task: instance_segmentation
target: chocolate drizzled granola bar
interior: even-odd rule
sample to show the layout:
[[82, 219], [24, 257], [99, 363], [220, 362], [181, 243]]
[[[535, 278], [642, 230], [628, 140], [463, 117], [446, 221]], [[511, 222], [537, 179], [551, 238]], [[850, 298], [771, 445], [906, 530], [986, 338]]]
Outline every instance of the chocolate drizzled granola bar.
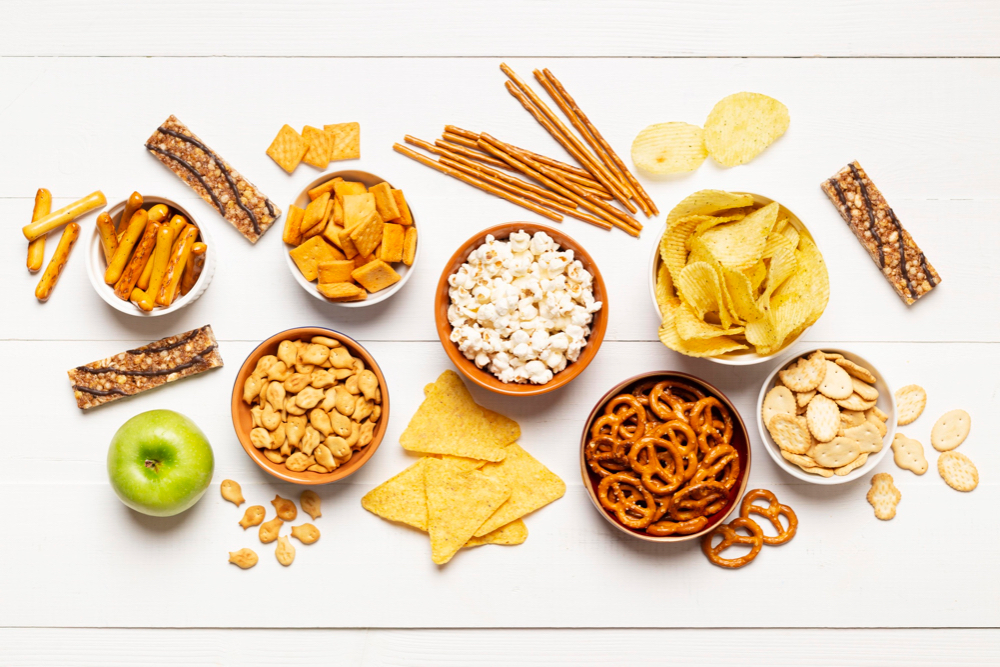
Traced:
[[906, 304], [910, 305], [934, 288], [942, 280], [910, 235], [903, 227], [883, 196], [856, 160], [843, 168], [821, 186], [883, 274]]
[[84, 410], [151, 389], [173, 381], [194, 375], [224, 365], [210, 324], [198, 329], [161, 339], [142, 347], [130, 350], [72, 369], [68, 373], [79, 409]]
[[232, 224], [251, 242], [255, 243], [280, 215], [281, 211], [255, 186], [242, 176], [208, 147], [172, 114], [153, 134], [145, 144], [147, 149]]

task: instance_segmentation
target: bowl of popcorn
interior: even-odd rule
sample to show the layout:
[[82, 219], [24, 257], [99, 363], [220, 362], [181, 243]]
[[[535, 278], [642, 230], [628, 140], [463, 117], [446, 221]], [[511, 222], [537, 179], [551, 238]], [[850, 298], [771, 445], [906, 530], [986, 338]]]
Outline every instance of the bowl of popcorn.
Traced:
[[237, 436], [248, 455], [266, 472], [284, 481], [309, 485], [324, 484], [342, 479], [356, 472], [371, 458], [385, 434], [389, 416], [389, 397], [384, 376], [371, 354], [353, 339], [333, 330], [316, 327], [302, 327], [281, 332], [265, 340], [247, 357], [236, 378], [231, 399], [232, 419]]
[[435, 319], [440, 340], [450, 359], [466, 377], [480, 386], [501, 394], [521, 396], [542, 394], [561, 387], [579, 375], [595, 357], [605, 335], [608, 319], [607, 290], [595, 262], [579, 243], [558, 230], [532, 223], [518, 222], [498, 225], [480, 232], [464, 243], [448, 261], [439, 281], [435, 305]]

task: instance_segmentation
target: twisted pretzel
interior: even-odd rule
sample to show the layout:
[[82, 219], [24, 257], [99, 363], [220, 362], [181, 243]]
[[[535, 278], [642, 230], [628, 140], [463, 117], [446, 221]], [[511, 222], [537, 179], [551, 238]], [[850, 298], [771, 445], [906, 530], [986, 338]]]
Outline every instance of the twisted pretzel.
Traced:
[[[744, 497], [741, 505], [740, 518], [749, 519], [749, 514], [753, 513], [767, 518], [774, 527], [778, 534], [774, 536], [763, 535], [763, 543], [772, 546], [781, 545], [791, 540], [796, 533], [798, 522], [796, 515], [791, 507], [779, 503], [773, 492], [765, 489], [756, 489], [749, 491]], [[754, 501], [764, 498], [769, 502], [768, 506], [764, 507], [754, 504]], [[789, 525], [786, 530], [780, 520], [781, 514], [786, 517]]]
[[621, 523], [627, 527], [637, 529], [646, 528], [652, 521], [657, 509], [651, 493], [642, 485], [641, 481], [628, 473], [623, 472], [608, 476], [602, 479], [598, 488], [598, 498], [603, 507], [614, 512]]
[[646, 530], [647, 533], [658, 536], [666, 536], [676, 534], [685, 535], [697, 532], [703, 528], [708, 524], [708, 519], [704, 516], [700, 516], [683, 522], [658, 521], [650, 525]]
[[[759, 553], [764, 543], [762, 530], [752, 519], [740, 517], [727, 524], [721, 524], [702, 538], [702, 549], [709, 561], [720, 567], [735, 569], [745, 566], [754, 560]], [[722, 558], [720, 554], [734, 544], [751, 546], [750, 552], [742, 556], [730, 559]], [[723, 539], [719, 544], [712, 546], [712, 541], [716, 535], [721, 535]], [[752, 533], [749, 535], [743, 535], [736, 532], [740, 527]]]

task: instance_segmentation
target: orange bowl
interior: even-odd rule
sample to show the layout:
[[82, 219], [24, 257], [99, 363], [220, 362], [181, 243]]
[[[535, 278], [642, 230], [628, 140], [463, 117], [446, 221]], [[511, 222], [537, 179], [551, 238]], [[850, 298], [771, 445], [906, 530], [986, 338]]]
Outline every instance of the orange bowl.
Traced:
[[[341, 333], [321, 327], [301, 327], [291, 329], [275, 334], [260, 344], [248, 356], [241, 367], [233, 387], [231, 406], [233, 424], [239, 441], [250, 458], [267, 473], [284, 481], [305, 485], [320, 485], [333, 482], [348, 477], [362, 467], [372, 456], [382, 440], [386, 431], [390, 412], [389, 392], [383, 373], [371, 354], [355, 340]], [[242, 400], [244, 383], [252, 373], [261, 357], [275, 354], [281, 341], [313, 337], [324, 336], [338, 340], [355, 356], [361, 358], [369, 369], [376, 375], [382, 394], [382, 413], [374, 430], [372, 441], [363, 449], [354, 453], [350, 460], [329, 473], [306, 472], [294, 472], [282, 465], [276, 464], [267, 459], [252, 443], [249, 435], [253, 425], [250, 407]]]
[[[608, 295], [603, 278], [594, 260], [578, 242], [562, 232], [550, 227], [528, 222], [514, 222], [497, 225], [480, 232], [462, 244], [446, 264], [440, 278], [435, 299], [435, 321], [439, 338], [449, 358], [462, 374], [477, 385], [500, 394], [515, 396], [530, 396], [544, 394], [566, 385], [580, 374], [596, 356], [604, 337], [608, 322]], [[485, 240], [488, 234], [500, 240], [508, 238], [510, 234], [522, 230], [531, 234], [542, 231], [552, 237], [562, 249], [571, 249], [584, 268], [592, 274], [594, 298], [603, 304], [601, 309], [593, 314], [590, 336], [578, 359], [568, 365], [544, 385], [512, 383], [505, 383], [488, 371], [477, 367], [475, 363], [464, 355], [450, 338], [452, 330], [447, 314], [450, 303], [448, 279]]]
[[[689, 374], [675, 371], [653, 371], [634, 376], [620, 383], [602, 396], [588, 416], [581, 438], [580, 459], [581, 471], [584, 485], [594, 506], [604, 519], [621, 531], [633, 537], [652, 542], [666, 543], [679, 542], [700, 538], [725, 521], [738, 506], [747, 486], [751, 461], [751, 452], [746, 427], [739, 413], [731, 402], [723, 393], [707, 382]], [[730, 489], [725, 506], [709, 518], [708, 523], [701, 531], [686, 535], [653, 536], [642, 530], [629, 528], [618, 521], [614, 514], [601, 505], [597, 495], [597, 489], [601, 478], [589, 469], [586, 460], [585, 449], [590, 437], [591, 425], [611, 399], [643, 381], [652, 379], [681, 381], [702, 390], [707, 396], [713, 396], [729, 409], [733, 416], [733, 435], [730, 443], [739, 454], [740, 468], [739, 477], [736, 484]]]

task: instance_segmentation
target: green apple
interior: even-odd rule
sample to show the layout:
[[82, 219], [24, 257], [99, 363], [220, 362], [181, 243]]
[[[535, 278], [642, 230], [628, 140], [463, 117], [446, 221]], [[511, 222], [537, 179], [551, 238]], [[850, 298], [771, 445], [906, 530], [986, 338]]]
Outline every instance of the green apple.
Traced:
[[211, 481], [214, 469], [214, 456], [210, 443], [197, 425], [186, 416], [171, 410], [152, 410], [134, 416], [121, 426], [112, 439], [108, 453], [107, 466], [111, 486], [123, 503], [132, 509], [144, 514], [163, 517], [175, 515], [193, 506], [203, 495]]

